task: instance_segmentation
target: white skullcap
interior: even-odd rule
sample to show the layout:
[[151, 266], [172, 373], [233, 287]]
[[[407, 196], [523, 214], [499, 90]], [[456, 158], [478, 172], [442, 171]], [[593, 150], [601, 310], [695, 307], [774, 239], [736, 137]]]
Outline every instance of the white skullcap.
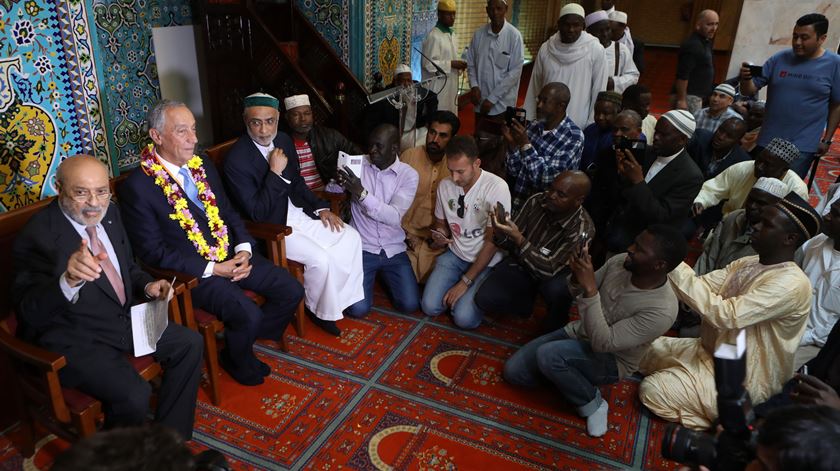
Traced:
[[662, 118], [664, 118], [674, 126], [679, 131], [685, 135], [690, 139], [693, 135], [696, 127], [695, 117], [687, 111], [683, 110], [671, 110], [662, 115]]
[[608, 16], [608, 19], [615, 22], [623, 24], [627, 24], [628, 18], [627, 13], [617, 10], [611, 11]]
[[780, 180], [775, 178], [765, 177], [760, 177], [753, 186], [753, 189], [758, 189], [766, 192], [779, 198], [784, 198], [790, 191], [788, 185]]
[[411, 69], [408, 65], [404, 64], [399, 64], [396, 68], [394, 74], [395, 75], [397, 75], [403, 73], [412, 73]]
[[284, 99], [284, 105], [286, 110], [290, 110], [302, 106], [310, 106], [310, 101], [308, 95], [304, 94], [298, 95], [290, 96]]
[[583, 18], [586, 16], [584, 8], [580, 4], [574, 3], [569, 3], [562, 7], [559, 17], [560, 18], [570, 14], [574, 14], [579, 16]]
[[736, 94], [736, 90], [732, 85], [725, 83], [721, 83], [715, 87], [714, 91], [720, 93], [725, 94], [733, 98], [734, 98]]
[[608, 20], [609, 18], [606, 12], [602, 10], [597, 11], [590, 14], [585, 17], [585, 27], [589, 28], [588, 27], [598, 22]]

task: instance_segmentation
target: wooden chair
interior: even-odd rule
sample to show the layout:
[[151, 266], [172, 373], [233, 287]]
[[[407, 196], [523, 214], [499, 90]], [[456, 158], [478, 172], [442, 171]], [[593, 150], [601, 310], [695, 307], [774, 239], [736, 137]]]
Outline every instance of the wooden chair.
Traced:
[[[3, 383], [16, 391], [16, 409], [21, 413], [21, 427], [24, 439], [21, 451], [25, 457], [33, 456], [35, 449], [35, 438], [34, 425], [36, 421], [53, 433], [69, 441], [95, 434], [102, 415], [102, 407], [100, 401], [78, 390], [61, 386], [59, 372], [68, 362], [63, 356], [16, 338], [17, 320], [10, 302], [10, 289], [13, 272], [8, 268], [0, 271], [0, 330], [0, 348], [5, 354], [12, 367], [13, 376]], [[51, 198], [25, 207], [0, 214], [0, 266], [12, 267], [11, 250], [16, 236], [34, 214], [45, 208], [51, 202]], [[150, 355], [140, 357], [128, 356], [129, 360], [137, 372], [149, 382], [161, 376], [161, 367]], [[186, 293], [185, 286], [176, 283], [176, 296], [170, 303], [170, 318], [174, 323], [182, 319], [179, 298]]]

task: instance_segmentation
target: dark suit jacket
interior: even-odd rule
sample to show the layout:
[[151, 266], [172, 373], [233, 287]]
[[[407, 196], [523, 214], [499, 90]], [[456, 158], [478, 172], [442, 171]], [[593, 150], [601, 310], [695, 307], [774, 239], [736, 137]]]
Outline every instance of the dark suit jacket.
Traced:
[[256, 221], [286, 224], [289, 199], [294, 205], [303, 209], [306, 214], [315, 219], [315, 210], [322, 208], [329, 208], [329, 203], [318, 199], [307, 186], [300, 174], [299, 162], [291, 139], [285, 133], [278, 133], [274, 140], [275, 147], [283, 150], [288, 159], [288, 163], [282, 174], [289, 184], [270, 170], [268, 163], [249, 136], [242, 136], [232, 147], [225, 158], [224, 167], [224, 177], [231, 195], [238, 207], [248, 218]]
[[751, 160], [750, 155], [737, 143], [727, 157], [717, 162], [712, 166], [712, 157], [713, 153], [712, 144], [714, 133], [705, 129], [697, 129], [693, 137], [690, 141], [687, 147], [687, 151], [703, 174], [705, 180], [714, 178], [727, 168], [736, 163], [744, 161]]
[[[148, 265], [182, 272], [201, 278], [208, 262], [197, 251], [178, 222], [169, 218], [174, 211], [167, 201], [162, 189], [154, 183], [154, 177], [146, 175], [141, 168], [137, 168], [118, 189], [120, 207], [126, 218], [125, 224], [134, 249], [141, 260]], [[256, 250], [256, 243], [246, 230], [241, 218], [231, 204], [224, 190], [223, 184], [213, 163], [206, 159], [202, 159], [208, 182], [215, 195], [220, 215], [228, 230], [229, 246], [228, 258], [233, 257], [235, 245], [247, 242]], [[208, 220], [202, 209], [188, 200], [189, 208], [209, 245], [216, 244], [208, 224]]]
[[59, 285], [59, 279], [66, 269], [70, 255], [79, 248], [82, 239], [62, 212], [56, 200], [32, 218], [16, 239], [13, 249], [13, 258], [16, 271], [13, 283], [12, 295], [21, 324], [20, 336], [28, 341], [35, 342], [51, 350], [62, 353], [77, 346], [95, 343], [105, 344], [122, 351], [133, 351], [129, 310], [134, 297], [143, 298], [145, 285], [154, 279], [142, 270], [134, 262], [131, 248], [117, 207], [111, 204], [102, 222], [120, 265], [120, 270], [128, 302], [122, 306], [105, 274], [93, 282], [86, 282], [80, 289], [75, 304], [66, 300]]
[[[691, 205], [703, 184], [703, 175], [684, 148], [677, 157], [666, 166], [648, 183], [642, 182], [638, 184], [625, 186], [621, 191], [624, 202], [618, 209], [613, 221], [629, 234], [638, 234], [649, 225], [657, 223], [669, 224], [679, 229], [688, 217]], [[646, 174], [656, 157], [649, 152], [643, 163], [643, 174]]]
[[[359, 155], [365, 153], [355, 143], [351, 141], [340, 132], [334, 129], [328, 127], [315, 124], [307, 135], [306, 140], [310, 146], [313, 157], [320, 176], [325, 185], [330, 180], [337, 180], [337, 162], [339, 150], [351, 155]], [[284, 130], [288, 135], [290, 131], [286, 125]]]

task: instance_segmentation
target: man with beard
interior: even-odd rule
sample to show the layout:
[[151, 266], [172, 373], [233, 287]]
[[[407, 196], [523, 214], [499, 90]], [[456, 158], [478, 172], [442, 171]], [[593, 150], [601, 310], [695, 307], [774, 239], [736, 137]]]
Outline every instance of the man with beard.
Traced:
[[784, 182], [790, 190], [796, 193], [804, 199], [808, 199], [808, 188], [799, 176], [790, 169], [790, 165], [799, 155], [798, 149], [790, 142], [777, 137], [764, 148], [755, 160], [746, 161], [734, 164], [713, 178], [704, 182], [700, 191], [694, 200], [692, 211], [696, 217], [707, 208], [711, 208], [724, 201], [722, 212], [724, 216], [734, 210], [742, 207], [747, 195], [758, 178], [763, 177], [775, 178]]
[[449, 111], [439, 111], [432, 118], [427, 130], [426, 145], [406, 150], [400, 156], [400, 160], [411, 167], [418, 173], [419, 179], [417, 190], [414, 200], [402, 220], [402, 226], [405, 231], [406, 243], [408, 247], [407, 253], [418, 281], [424, 283], [434, 265], [436, 257], [441, 253], [442, 249], [432, 249], [427, 242], [431, 240], [431, 229], [434, 222], [434, 210], [438, 185], [443, 179], [449, 176], [444, 150], [449, 141], [459, 130], [460, 122], [457, 116]]
[[[154, 280], [135, 263], [119, 211], [111, 203], [107, 167], [93, 157], [82, 155], [69, 158], [62, 162], [57, 172], [58, 198], [31, 219], [15, 240], [12, 254], [16, 271], [11, 292], [20, 323], [18, 335], [66, 358], [67, 364], [59, 373], [63, 387], [79, 389], [103, 402], [106, 428], [142, 425], [148, 416], [152, 387], [133, 369], [126, 356], [133, 352], [130, 309], [133, 304], [152, 299], [167, 301], [173, 289], [167, 280]], [[158, 397], [155, 420], [177, 431], [187, 441], [192, 435], [195, 405], [200, 378], [203, 343], [199, 334], [180, 325], [169, 323], [158, 341], [153, 355], [165, 372]]]
[[[304, 293], [302, 287], [285, 269], [276, 266], [254, 251], [255, 242], [225, 193], [221, 178], [212, 162], [194, 154], [197, 141], [194, 116], [184, 103], [163, 99], [149, 111], [146, 121], [152, 143], [142, 150], [139, 169], [131, 173], [119, 188], [119, 201], [129, 236], [139, 259], [149, 266], [185, 273], [198, 279], [198, 285], [191, 289], [192, 304], [213, 314], [224, 323], [225, 349], [219, 353], [219, 364], [240, 384], [251, 386], [262, 384], [271, 371], [270, 366], [256, 358], [252, 346], [258, 338], [280, 341]], [[256, 305], [244, 290], [253, 291], [267, 299], [262, 306]]]
[[323, 126], [314, 124], [313, 114], [308, 95], [294, 95], [283, 100], [286, 111], [284, 117], [300, 163], [300, 173], [310, 190], [322, 190], [332, 181], [336, 181], [336, 176], [338, 153], [342, 151], [350, 155], [358, 155], [364, 153], [356, 145], [336, 130]]
[[483, 321], [483, 313], [474, 303], [475, 293], [490, 270], [502, 257], [493, 241], [493, 232], [489, 214], [501, 205], [503, 211], [510, 211], [510, 193], [504, 180], [497, 176], [480, 168], [481, 162], [478, 158], [478, 149], [473, 138], [465, 136], [454, 136], [445, 149], [447, 165], [452, 177], [443, 180], [438, 188], [435, 210], [435, 222], [432, 232], [433, 248], [447, 248], [438, 258], [425, 286], [421, 302], [422, 311], [429, 316], [437, 316], [450, 308], [455, 325], [463, 329], [476, 329]]
[[731, 212], [722, 220], [704, 242], [703, 251], [693, 268], [697, 275], [703, 275], [712, 271], [724, 268], [733, 261], [747, 256], [756, 255], [750, 239], [754, 227], [759, 221], [761, 210], [766, 206], [775, 204], [789, 192], [787, 185], [775, 178], [760, 177], [757, 181], [748, 195], [743, 208]]
[[687, 251], [687, 244], [679, 232], [669, 226], [653, 225], [640, 233], [625, 254], [616, 255], [595, 273], [587, 250], [572, 256], [570, 286], [576, 298], [581, 318], [554, 332], [542, 336], [528, 343], [507, 360], [503, 374], [508, 383], [536, 389], [546, 378], [577, 411], [579, 415], [586, 418], [587, 434], [596, 437], [604, 435], [608, 428], [608, 403], [602, 397], [598, 386], [614, 383], [635, 373], [641, 360], [654, 340], [666, 332], [675, 320], [677, 311], [677, 299], [668, 283], [667, 274], [682, 261]]
[[637, 234], [650, 225], [660, 223], [680, 228], [685, 224], [692, 201], [702, 185], [702, 174], [684, 148], [694, 132], [694, 117], [684, 110], [673, 110], [664, 114], [656, 125], [653, 145], [646, 154], [637, 156], [630, 150], [616, 149], [617, 170], [621, 180], [620, 198], [623, 200], [614, 212], [607, 226], [606, 245], [609, 252], [622, 253], [632, 242]]
[[373, 286], [378, 273], [381, 277], [391, 295], [394, 307], [400, 312], [411, 313], [419, 308], [419, 288], [406, 251], [405, 234], [401, 226], [401, 221], [412, 203], [417, 189], [418, 175], [415, 170], [398, 159], [400, 139], [398, 129], [392, 125], [384, 124], [374, 129], [369, 138], [369, 159], [362, 162], [362, 175], [356, 176], [351, 169], [345, 168], [339, 170], [339, 182], [351, 195], [352, 226], [359, 232], [362, 240], [364, 275], [364, 298], [347, 308], [346, 313], [353, 317], [362, 317], [368, 314], [373, 303]]
[[640, 365], [640, 371], [648, 376], [641, 383], [639, 393], [640, 401], [659, 417], [693, 429], [708, 429], [718, 415], [713, 355], [721, 344], [734, 344], [741, 331], [745, 334], [746, 375], [744, 386], [754, 403], [761, 403], [780, 391], [787, 380], [793, 376], [794, 355], [805, 328], [811, 305], [811, 286], [807, 277], [793, 260], [797, 247], [820, 231], [820, 217], [807, 202], [795, 193], [790, 193], [775, 205], [765, 206], [751, 236], [753, 246], [758, 255], [738, 259], [724, 268], [698, 277], [686, 263], [681, 263], [668, 277], [679, 300], [701, 316], [700, 338], [684, 338], [662, 337], [654, 341]]
[[621, 95], [615, 92], [608, 91], [599, 93], [595, 103], [594, 122], [583, 130], [583, 150], [579, 169], [588, 171], [591, 165], [595, 163], [600, 155], [612, 149], [613, 143], [613, 125], [617, 115], [621, 110]]
[[486, 11], [490, 22], [476, 31], [465, 54], [470, 87], [470, 98], [475, 108], [477, 126], [484, 117], [498, 116], [504, 113], [507, 107], [515, 107], [524, 60], [524, 46], [521, 33], [505, 19], [508, 7], [507, 0], [487, 0]]
[[[225, 177], [232, 197], [244, 214], [255, 221], [286, 225], [292, 228], [292, 233], [285, 238], [286, 257], [305, 266], [304, 284], [306, 304], [312, 321], [328, 333], [339, 336], [341, 331], [335, 322], [341, 319], [343, 310], [363, 298], [362, 246], [360, 237], [354, 229], [346, 227], [339, 217], [329, 211], [327, 203], [317, 198], [304, 181], [313, 174], [317, 178], [311, 154], [296, 152], [287, 135], [277, 130], [279, 100], [271, 96], [259, 93], [245, 97], [243, 115], [247, 131], [231, 148], [224, 161]], [[301, 110], [299, 97], [286, 98], [286, 109]]]
[[542, 44], [535, 60], [533, 69], [524, 104], [528, 119], [535, 119], [538, 103], [538, 95], [542, 92], [544, 85], [553, 82], [560, 82], [566, 84], [570, 91], [568, 115], [578, 127], [583, 128], [593, 121], [594, 104], [599, 92], [606, 89], [608, 74], [604, 48], [595, 37], [584, 31], [584, 9], [580, 4], [570, 3], [562, 7], [557, 25], [558, 32]]
[[618, 41], [613, 41], [611, 23], [605, 11], [599, 10], [585, 17], [586, 31], [598, 39], [604, 50], [607, 63], [607, 73], [608, 77], [606, 90], [621, 93], [629, 86], [638, 82], [640, 74], [633, 60], [632, 53], [628, 47]]
[[511, 220], [505, 214], [501, 220], [495, 212], [491, 215], [495, 237], [494, 243], [510, 254], [495, 266], [477, 292], [475, 300], [477, 306], [484, 311], [496, 314], [512, 314], [522, 317], [530, 317], [538, 293], [542, 296], [547, 306], [546, 324], [561, 326], [566, 324], [572, 300], [567, 289], [568, 264], [571, 256], [594, 235], [594, 224], [582, 204], [591, 187], [589, 179], [582, 171], [565, 171], [556, 177], [547, 191], [531, 196], [520, 212]]
[[513, 208], [512, 213], [516, 213], [530, 196], [549, 187], [557, 175], [566, 170], [578, 169], [582, 153], [584, 140], [582, 130], [565, 114], [570, 98], [569, 90], [564, 83], [547, 83], [541, 90], [537, 99], [537, 119], [526, 126], [515, 119], [501, 129], [508, 146], [508, 152], [506, 161], [507, 179], [512, 184]]

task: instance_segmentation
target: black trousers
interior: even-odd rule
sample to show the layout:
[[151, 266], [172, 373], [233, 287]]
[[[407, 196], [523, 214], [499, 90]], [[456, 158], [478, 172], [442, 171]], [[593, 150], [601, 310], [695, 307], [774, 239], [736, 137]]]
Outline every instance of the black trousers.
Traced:
[[553, 277], [545, 280], [537, 280], [530, 273], [526, 267], [522, 265], [513, 257], [507, 257], [494, 267], [477, 292], [475, 298], [475, 303], [486, 312], [502, 314], [513, 314], [522, 317], [528, 317], [532, 314], [537, 294], [541, 294], [547, 306], [547, 323], [565, 325], [568, 321], [568, 312], [571, 306], [573, 299], [567, 287], [568, 270], [564, 270]]
[[[98, 399], [103, 403], [107, 428], [140, 425], [145, 421], [150, 405], [151, 385], [138, 374], [128, 361], [124, 352], [105, 344], [93, 343], [85, 345], [76, 345], [66, 349], [49, 347], [67, 356], [68, 364], [60, 371], [63, 385], [76, 388]], [[199, 333], [183, 326], [170, 323], [158, 341], [156, 352], [152, 355], [163, 367], [163, 379], [159, 394], [155, 420], [178, 431], [186, 440], [191, 439], [203, 354], [203, 340]]]
[[[246, 278], [237, 282], [233, 282], [226, 278], [215, 276], [201, 279], [198, 286], [191, 291], [194, 305], [215, 315], [225, 324], [225, 338], [227, 353], [234, 367], [244, 374], [256, 374], [258, 366], [252, 347], [257, 338], [279, 340], [291, 320], [304, 293], [303, 288], [286, 270], [275, 266], [259, 254], [254, 254], [250, 261], [252, 268], [250, 275]], [[245, 295], [243, 290], [251, 290], [265, 297], [266, 301], [260, 308], [249, 297]]]

